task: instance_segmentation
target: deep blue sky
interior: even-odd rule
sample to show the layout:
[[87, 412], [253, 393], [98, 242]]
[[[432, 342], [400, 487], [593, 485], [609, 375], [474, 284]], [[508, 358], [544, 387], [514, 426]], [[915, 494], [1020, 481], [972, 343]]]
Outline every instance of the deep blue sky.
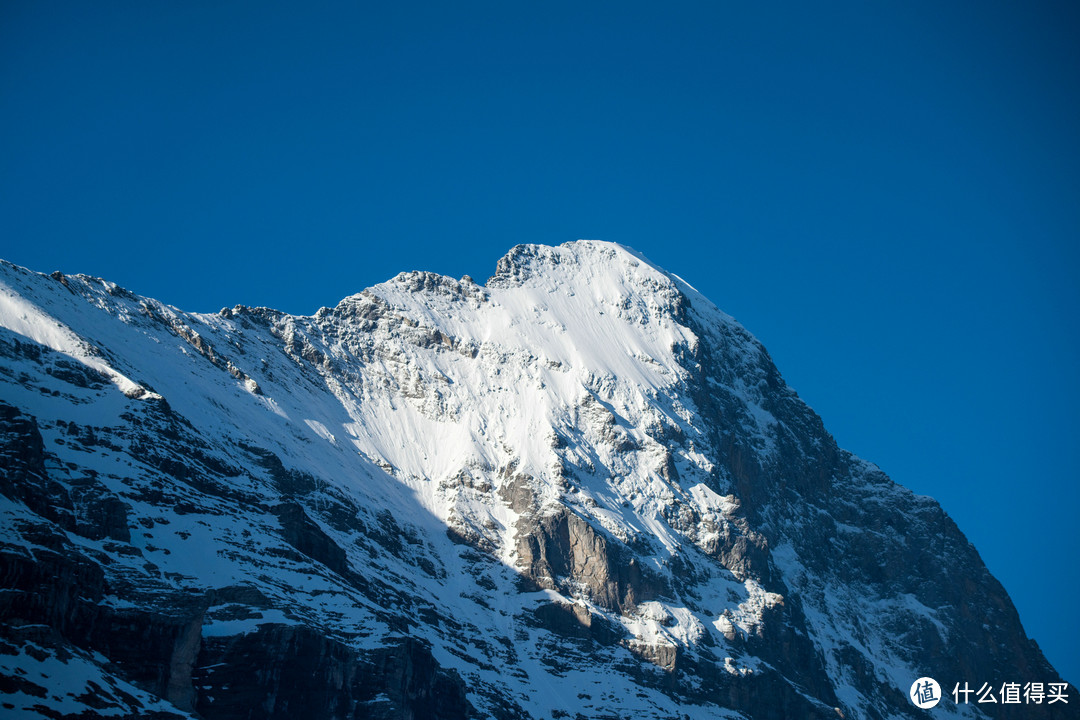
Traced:
[[698, 287], [764, 341], [788, 381], [819, 412], [841, 445], [878, 464], [898, 482], [940, 500], [1014, 598], [1026, 627], [1066, 678], [1080, 683], [1078, 426], [1080, 191], [1080, 6], [1071, 2], [1005, 2], [693, 3], [484, 3], [62, 2], [7, 0], [0, 4], [0, 256], [36, 270], [92, 273], [192, 311], [255, 303], [306, 314], [404, 270], [423, 269], [484, 280], [512, 244], [598, 238], [628, 244]]

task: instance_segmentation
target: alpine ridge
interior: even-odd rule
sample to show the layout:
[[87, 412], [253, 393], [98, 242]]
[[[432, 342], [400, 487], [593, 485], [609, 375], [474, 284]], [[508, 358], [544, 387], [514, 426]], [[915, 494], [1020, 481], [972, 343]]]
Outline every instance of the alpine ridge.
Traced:
[[[580, 240], [557, 247], [518, 245], [501, 259], [487, 284], [410, 271], [306, 317], [240, 305], [212, 314], [187, 313], [96, 278], [0, 266], [0, 713], [11, 718], [497, 718], [785, 718], [1080, 718], [1080, 696], [1067, 685], [1067, 703], [955, 703], [955, 684], [1062, 683], [1024, 628], [1007, 594], [939, 504], [894, 484], [879, 468], [839, 448], [818, 417], [785, 383], [761, 343], [688, 284], [619, 244]], [[913, 680], [935, 677], [944, 696], [934, 710], [919, 710], [907, 696]]]

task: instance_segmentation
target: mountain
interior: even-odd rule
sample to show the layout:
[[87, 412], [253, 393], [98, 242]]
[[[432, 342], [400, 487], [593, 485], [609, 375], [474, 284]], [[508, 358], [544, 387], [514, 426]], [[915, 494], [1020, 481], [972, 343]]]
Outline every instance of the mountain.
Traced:
[[[5, 717], [274, 718], [770, 718], [1080, 717], [1080, 696], [1068, 685], [1065, 702], [955, 703], [953, 687], [1063, 682], [1024, 631], [1007, 594], [939, 504], [896, 485], [875, 466], [839, 449], [817, 415], [786, 385], [761, 343], [686, 283], [618, 244], [582, 241], [557, 247], [516, 246], [484, 285], [423, 272], [405, 273], [306, 317], [241, 305], [212, 314], [186, 313], [103, 280], [0, 266], [0, 703]], [[945, 697], [933, 711], [920, 710], [907, 698], [912, 682], [935, 677]]]

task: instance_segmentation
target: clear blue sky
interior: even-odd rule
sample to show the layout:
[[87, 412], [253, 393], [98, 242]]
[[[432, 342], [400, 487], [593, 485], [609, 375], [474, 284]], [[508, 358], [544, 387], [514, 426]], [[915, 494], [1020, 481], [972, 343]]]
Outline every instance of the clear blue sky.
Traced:
[[698, 287], [764, 341], [789, 383], [819, 412], [841, 445], [882, 466], [897, 482], [939, 499], [1011, 594], [1028, 630], [1067, 679], [1080, 683], [1078, 431], [1080, 268], [1080, 6], [1073, 2], [1002, 2], [692, 3], [290, 3], [207, 0], [130, 3], [8, 0], [0, 4], [0, 256], [36, 270], [91, 273], [189, 310], [210, 311], [244, 302], [305, 314], [409, 268], [485, 278], [512, 244], [596, 238], [628, 244]]

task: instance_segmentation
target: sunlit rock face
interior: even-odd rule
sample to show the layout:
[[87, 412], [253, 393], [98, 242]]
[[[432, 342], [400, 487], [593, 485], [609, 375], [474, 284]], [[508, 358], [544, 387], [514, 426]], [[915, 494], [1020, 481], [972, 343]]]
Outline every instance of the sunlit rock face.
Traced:
[[[916, 677], [934, 676], [947, 696], [932, 712], [954, 716], [1018, 717], [1015, 705], [956, 704], [948, 693], [957, 682], [1061, 682], [1022, 627], [1007, 595], [938, 504], [895, 485], [878, 468], [838, 448], [818, 418], [784, 382], [765, 350], [745, 329], [681, 280], [620, 245], [583, 241], [557, 247], [517, 246], [501, 259], [487, 284], [407, 272], [306, 318], [242, 305], [210, 315], [185, 313], [102, 280], [0, 266], [0, 618], [0, 713], [14, 717], [281, 718], [923, 718], [907, 694]], [[1080, 698], [1070, 686], [1070, 703], [1023, 705], [1023, 717], [1079, 717]]]

